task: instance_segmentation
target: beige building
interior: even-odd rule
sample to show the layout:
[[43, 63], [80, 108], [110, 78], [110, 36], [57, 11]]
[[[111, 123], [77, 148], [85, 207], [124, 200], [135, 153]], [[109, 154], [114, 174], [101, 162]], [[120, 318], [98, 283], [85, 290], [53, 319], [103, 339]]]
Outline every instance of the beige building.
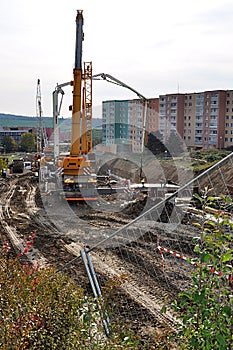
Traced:
[[[233, 144], [228, 137], [228, 143], [225, 144], [227, 137], [226, 135], [230, 135], [231, 127], [233, 131], [233, 96], [231, 95], [232, 91], [218, 90], [215, 91], [207, 91], [198, 93], [176, 94], [161, 95], [159, 99], [159, 130], [163, 135], [165, 140], [168, 138], [171, 130], [175, 129], [184, 140], [188, 148], [202, 148], [207, 149], [216, 148], [220, 149], [229, 146]], [[225, 118], [231, 118], [231, 116], [226, 114], [227, 110], [232, 112], [232, 123], [225, 123]]]

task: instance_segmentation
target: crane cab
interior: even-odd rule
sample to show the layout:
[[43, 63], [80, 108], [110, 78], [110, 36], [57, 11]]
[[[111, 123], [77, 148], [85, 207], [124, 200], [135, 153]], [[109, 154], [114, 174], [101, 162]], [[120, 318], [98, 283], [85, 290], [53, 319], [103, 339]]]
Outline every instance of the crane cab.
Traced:
[[87, 157], [83, 156], [73, 157], [69, 156], [69, 157], [64, 158], [63, 163], [63, 174], [66, 175], [75, 175], [75, 176], [79, 175], [83, 175], [87, 174], [89, 169], [90, 169], [90, 161], [85, 158]]

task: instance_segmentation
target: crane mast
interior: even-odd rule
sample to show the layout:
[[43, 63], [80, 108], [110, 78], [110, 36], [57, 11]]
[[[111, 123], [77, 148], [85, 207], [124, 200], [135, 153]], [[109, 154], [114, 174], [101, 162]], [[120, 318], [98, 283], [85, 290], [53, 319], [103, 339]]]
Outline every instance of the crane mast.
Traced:
[[75, 59], [75, 65], [73, 71], [73, 94], [72, 117], [72, 128], [71, 141], [70, 156], [80, 156], [80, 130], [81, 108], [81, 104], [82, 82], [82, 42], [84, 38], [83, 31], [83, 16], [82, 11], [77, 11], [76, 22], [76, 36]]
[[[83, 28], [83, 11], [78, 9], [76, 19], [76, 34], [75, 57], [75, 65], [73, 71], [73, 81], [70, 83], [73, 87], [72, 122], [70, 155], [63, 160], [63, 172], [64, 176], [85, 175], [90, 167], [90, 161], [88, 161], [86, 155], [90, 149], [90, 145], [92, 141], [90, 137], [91, 130], [88, 136], [88, 126], [87, 119], [91, 120], [91, 115], [90, 111], [91, 107], [91, 99], [88, 97], [91, 92], [90, 83], [87, 83], [87, 80], [92, 80], [92, 75], [91, 64], [89, 64], [89, 75], [87, 74], [88, 70], [86, 66], [84, 66], [84, 75], [82, 71], [82, 43], [84, 39]], [[84, 87], [82, 87], [82, 80], [84, 80]], [[82, 121], [82, 134], [81, 131], [81, 119]]]
[[82, 119], [82, 154], [86, 154], [90, 152], [91, 152], [92, 148], [92, 62], [84, 62], [84, 69], [83, 78], [84, 82], [83, 93], [83, 98]]

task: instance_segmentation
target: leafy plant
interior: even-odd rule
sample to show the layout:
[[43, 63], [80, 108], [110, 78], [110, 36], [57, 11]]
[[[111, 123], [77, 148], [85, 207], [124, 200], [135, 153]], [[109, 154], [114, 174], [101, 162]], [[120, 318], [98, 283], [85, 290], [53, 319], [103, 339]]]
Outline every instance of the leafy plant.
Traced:
[[2, 169], [7, 169], [8, 167], [8, 165], [5, 159], [1, 159], [0, 157], [0, 171], [1, 173]]
[[180, 294], [180, 300], [173, 303], [174, 310], [181, 312], [182, 326], [179, 332], [178, 341], [181, 349], [190, 349], [217, 350], [232, 349], [233, 345], [233, 277], [233, 269], [232, 265], [233, 257], [233, 252], [232, 231], [233, 225], [230, 214], [224, 211], [226, 204], [232, 204], [231, 198], [222, 195], [222, 206], [215, 212], [210, 215], [207, 210], [209, 206], [213, 207], [213, 203], [217, 200], [215, 197], [210, 196], [210, 190], [205, 189], [203, 196], [194, 195], [201, 202], [202, 210], [200, 210], [201, 220], [196, 224], [200, 229], [200, 237], [195, 238], [195, 251], [199, 256], [199, 263], [196, 270], [192, 276], [193, 284], [191, 290]]
[[17, 349], [57, 349], [61, 350], [80, 349], [103, 349], [107, 350], [118, 349], [143, 349], [137, 336], [124, 325], [116, 325], [112, 319], [110, 330], [114, 330], [108, 338], [105, 334], [103, 324], [103, 315], [105, 311], [103, 300], [96, 301], [95, 299], [86, 297], [83, 290], [70, 278], [62, 273], [57, 273], [52, 267], [40, 268], [39, 264], [31, 265], [25, 261], [29, 250], [34, 241], [35, 234], [26, 242], [24, 252], [14, 259], [9, 242], [4, 242], [2, 252], [0, 256], [0, 288], [1, 292], [0, 301], [0, 348], [4, 350]]

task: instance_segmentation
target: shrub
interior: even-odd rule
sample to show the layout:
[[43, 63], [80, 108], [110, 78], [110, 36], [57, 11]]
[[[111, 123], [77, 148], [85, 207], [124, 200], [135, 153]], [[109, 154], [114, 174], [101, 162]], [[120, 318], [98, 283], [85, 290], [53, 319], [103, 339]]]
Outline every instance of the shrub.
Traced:
[[[216, 198], [209, 196], [209, 191], [206, 189], [202, 197], [195, 195], [202, 205], [202, 211], [199, 212], [202, 217], [201, 222], [195, 224], [200, 228], [200, 237], [195, 238], [195, 250], [199, 255], [199, 263], [192, 277], [193, 284], [191, 289], [185, 293], [180, 293], [180, 301], [174, 301], [173, 305], [174, 309], [181, 312], [182, 326], [179, 333], [179, 337], [178, 341], [181, 349], [194, 349], [217, 350], [232, 349], [233, 343], [233, 286], [232, 282], [233, 270], [232, 266], [233, 256], [232, 231], [233, 226], [230, 215], [220, 208], [215, 215], [207, 216], [207, 207], [212, 205], [215, 202]], [[228, 204], [232, 204], [231, 198], [222, 196], [222, 209]]]
[[41, 269], [37, 266], [32, 266], [25, 261], [26, 251], [21, 258], [12, 258], [10, 254], [9, 245], [6, 241], [3, 248], [3, 253], [0, 257], [0, 288], [1, 292], [0, 303], [0, 348], [4, 350], [13, 349], [34, 349], [38, 350], [43, 349], [57, 349], [61, 350], [80, 349], [103, 349], [107, 350], [118, 349], [144, 349], [139, 345], [139, 339], [124, 325], [116, 327], [112, 324], [113, 328], [118, 331], [106, 338], [102, 322], [102, 314], [106, 311], [98, 306], [104, 304], [100, 299], [98, 305], [96, 300], [85, 297], [82, 289], [77, 286], [69, 277], [62, 273], [57, 273], [53, 268], [49, 267]]

